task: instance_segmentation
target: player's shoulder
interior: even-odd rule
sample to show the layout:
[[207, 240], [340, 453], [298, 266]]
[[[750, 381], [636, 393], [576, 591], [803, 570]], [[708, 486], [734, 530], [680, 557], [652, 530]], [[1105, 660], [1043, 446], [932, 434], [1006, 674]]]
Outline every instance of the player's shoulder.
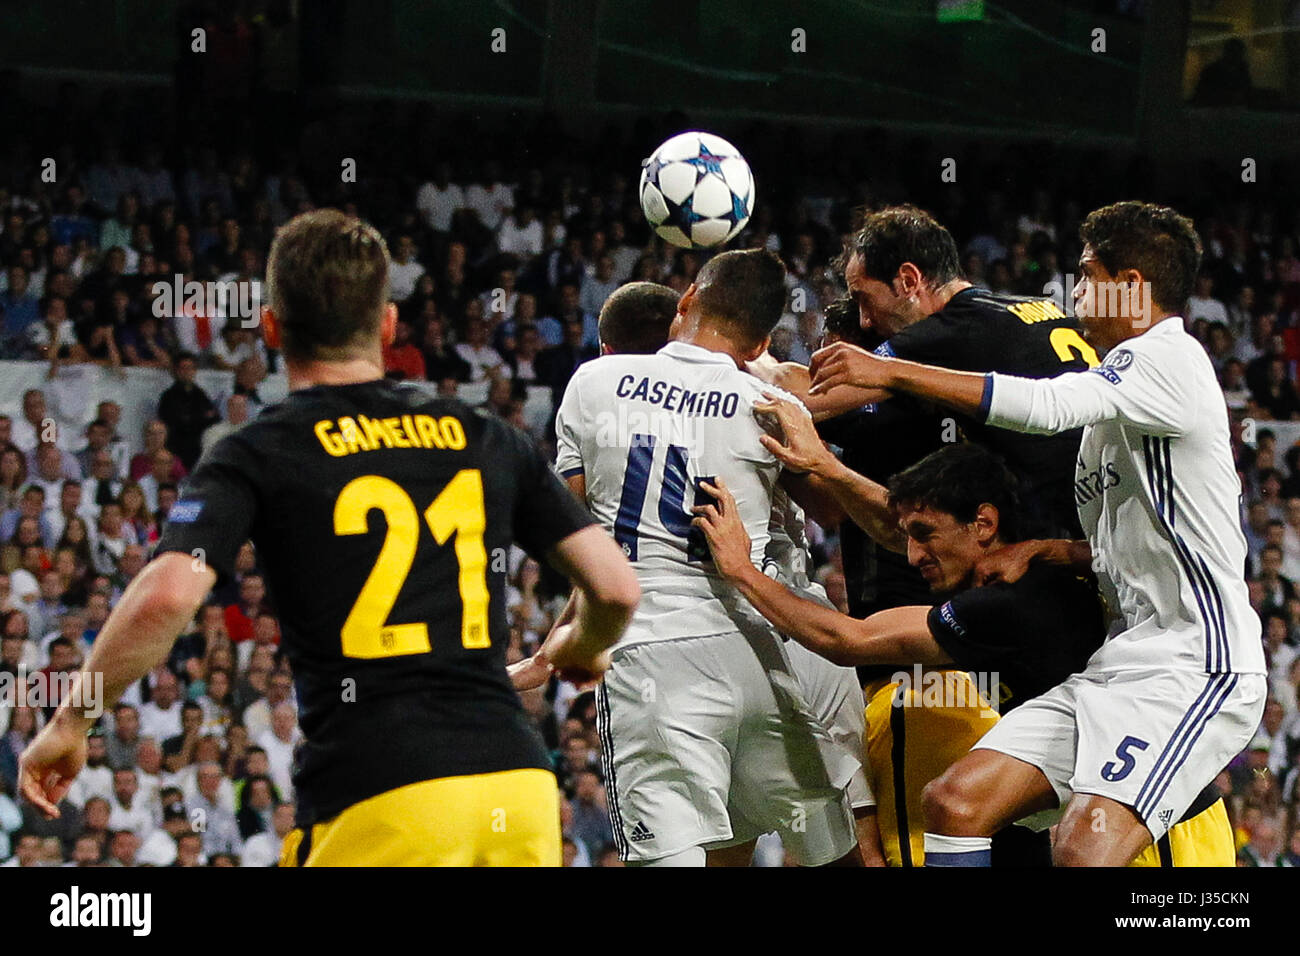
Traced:
[[1050, 297], [1039, 295], [1025, 295], [991, 291], [987, 289], [972, 286], [958, 292], [951, 297], [944, 307], [932, 316], [951, 321], [965, 321], [990, 318], [1013, 319], [1024, 324], [1036, 324], [1043, 322], [1070, 319], [1058, 303]]
[[772, 398], [787, 401], [797, 406], [807, 412], [807, 408], [798, 396], [782, 387], [765, 382], [745, 373], [740, 373], [740, 377], [743, 381], [738, 381], [738, 386], [752, 402], [765, 402]]
[[1162, 320], [1140, 334], [1125, 340], [1107, 352], [1100, 367], [1120, 376], [1137, 363], [1145, 372], [1170, 380], [1171, 384], [1186, 380], [1187, 373], [1206, 372], [1213, 375], [1213, 368], [1204, 349], [1198, 341], [1184, 329], [1182, 317], [1174, 316]]
[[625, 374], [646, 374], [655, 367], [654, 355], [636, 354], [608, 354], [595, 357], [584, 362], [575, 369], [569, 384], [570, 388], [583, 388], [598, 387], [608, 382], [615, 382]]

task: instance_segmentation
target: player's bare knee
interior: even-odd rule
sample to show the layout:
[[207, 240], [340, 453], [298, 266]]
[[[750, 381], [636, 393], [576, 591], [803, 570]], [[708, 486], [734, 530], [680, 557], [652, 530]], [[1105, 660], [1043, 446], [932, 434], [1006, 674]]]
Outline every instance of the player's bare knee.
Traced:
[[1052, 848], [1052, 857], [1053, 865], [1059, 867], [1084, 867], [1096, 865], [1096, 855], [1087, 844], [1087, 840], [1078, 835], [1077, 831], [1072, 830], [1064, 834], [1058, 833], [1058, 837]]
[[960, 782], [952, 778], [951, 774], [946, 773], [926, 784], [922, 792], [922, 805], [927, 831], [956, 836], [983, 835], [979, 803]]

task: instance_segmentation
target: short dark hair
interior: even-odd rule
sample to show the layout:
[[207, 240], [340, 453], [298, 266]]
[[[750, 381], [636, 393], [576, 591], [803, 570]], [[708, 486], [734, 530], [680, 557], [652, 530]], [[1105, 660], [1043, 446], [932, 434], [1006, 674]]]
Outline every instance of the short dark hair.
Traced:
[[887, 207], [868, 215], [850, 241], [846, 257], [860, 256], [867, 277], [890, 284], [904, 263], [911, 262], [921, 273], [930, 289], [941, 286], [961, 276], [958, 248], [950, 232], [929, 213], [911, 204]]
[[669, 328], [677, 312], [679, 295], [660, 283], [639, 281], [622, 285], [608, 297], [600, 311], [598, 326], [599, 340], [617, 354], [652, 354], [668, 343]]
[[829, 303], [823, 311], [825, 333], [852, 344], [867, 347], [871, 341], [861, 325], [860, 312], [857, 303], [849, 296], [842, 296]]
[[959, 442], [939, 449], [892, 477], [888, 486], [891, 506], [928, 507], [951, 515], [961, 523], [973, 522], [981, 505], [990, 504], [999, 511], [999, 538], [1008, 543], [1019, 540], [1019, 509], [1018, 480], [1001, 458], [979, 445]]
[[1202, 245], [1191, 220], [1168, 207], [1135, 201], [1124, 201], [1099, 208], [1089, 214], [1080, 227], [1080, 240], [1091, 246], [1097, 258], [1112, 276], [1126, 269], [1136, 269], [1150, 284], [1152, 301], [1166, 312], [1181, 312], [1194, 287], [1202, 256]]
[[389, 254], [381, 234], [370, 224], [332, 209], [322, 209], [298, 215], [277, 231], [271, 246], [267, 268], [270, 302], [282, 334], [282, 345], [287, 356], [293, 359], [335, 361], [349, 358], [370, 339], [377, 336], [388, 291]]
[[725, 326], [748, 344], [758, 344], [767, 337], [780, 319], [786, 302], [785, 266], [775, 254], [764, 249], [727, 251], [714, 257], [701, 267], [695, 279], [696, 299], [703, 314], [708, 318]]

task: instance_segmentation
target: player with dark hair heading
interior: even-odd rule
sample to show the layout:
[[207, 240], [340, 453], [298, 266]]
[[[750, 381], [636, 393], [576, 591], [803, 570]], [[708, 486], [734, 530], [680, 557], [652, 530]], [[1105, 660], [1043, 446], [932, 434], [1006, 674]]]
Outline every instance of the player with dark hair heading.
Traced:
[[[875, 343], [842, 339], [886, 355], [897, 355], [951, 368], [1005, 372], [1032, 377], [1048, 377], [1094, 365], [1098, 359], [1079, 333], [1078, 324], [1048, 299], [989, 292], [972, 286], [960, 273], [957, 245], [948, 230], [923, 209], [901, 204], [867, 214], [840, 258], [863, 336], [875, 336]], [[933, 451], [964, 436], [999, 453], [1025, 487], [1022, 520], [1041, 536], [1078, 533], [1070, 482], [1079, 433], [1056, 436], [1022, 435], [984, 428], [976, 419], [951, 414], [909, 395], [864, 394], [847, 387], [808, 393], [807, 371], [785, 365], [772, 380], [804, 399], [824, 439], [842, 448], [843, 473], [874, 481], [882, 506], [887, 479]], [[867, 695], [867, 753], [887, 858], [892, 865], [916, 866], [924, 856], [921, 789], [930, 780], [924, 767], [945, 766], [966, 752], [987, 728], [977, 719], [958, 731], [959, 714], [932, 707], [895, 706], [915, 692], [890, 679], [888, 669], [863, 667], [858, 669]], [[895, 536], [897, 529], [887, 508], [879, 514], [883, 526], [857, 506], [855, 520], [840, 523], [840, 536], [850, 613], [859, 618], [887, 608], [923, 604], [930, 598], [926, 583], [904, 557], [875, 535]], [[950, 679], [964, 680], [956, 670]]]
[[1193, 223], [1170, 208], [1124, 201], [1093, 211], [1081, 226], [1080, 280], [1072, 293], [1089, 342], [1106, 356], [1101, 368], [1045, 379], [963, 372], [879, 356], [839, 343], [814, 355], [814, 391], [851, 385], [865, 398], [899, 391], [931, 399], [996, 427], [1046, 435], [1084, 427], [1073, 488], [1088, 547], [1067, 541], [1026, 544], [1029, 561], [1090, 563], [1118, 625], [1082, 673], [1016, 710], [926, 791], [927, 846], [953, 865], [987, 864], [989, 837], [1008, 822], [1064, 805], [1053, 855], [1060, 865], [1124, 865], [1161, 837], [1255, 733], [1263, 710], [1267, 682], [1258, 625], [1241, 573], [1247, 551], [1236, 507], [1242, 488], [1231, 454], [1227, 410], [1205, 350], [1184, 329], [1181, 312], [1192, 289], [1202, 250]]
[[[811, 711], [856, 765], [847, 789], [863, 857], [867, 865], [884, 865], [876, 816], [876, 806], [862, 766], [864, 698], [852, 668], [840, 667], [797, 644], [784, 645], [790, 664]], [[651, 282], [626, 284], [607, 299], [600, 314], [602, 351], [606, 355], [653, 354], [668, 344], [679, 297], [669, 289]], [[770, 537], [763, 559], [764, 568], [810, 599], [831, 607], [823, 587], [809, 579], [803, 512], [780, 486], [775, 491], [769, 530]], [[509, 671], [518, 690], [533, 689], [550, 678], [545, 646], [531, 657], [510, 666]], [[724, 849], [709, 850], [708, 865], [748, 865], [753, 856], [754, 840], [748, 840]], [[751, 372], [770, 355], [766, 352], [746, 365]], [[856, 329], [856, 308], [846, 309]], [[564, 622], [569, 612], [568, 607], [557, 621]]]
[[689, 509], [700, 500], [700, 482], [723, 474], [737, 494], [739, 512], [760, 560], [768, 543], [774, 493], [782, 467], [760, 442], [761, 429], [750, 411], [765, 386], [742, 369], [762, 353], [786, 303], [785, 267], [770, 251], [748, 250], [721, 253], [708, 261], [679, 301], [671, 341], [653, 354], [610, 354], [578, 368], [557, 415], [557, 467], [577, 495], [623, 547], [641, 582], [643, 600], [596, 695], [612, 828], [622, 860], [636, 865], [704, 866], [711, 851], [729, 848], [777, 829], [790, 855], [803, 865], [862, 863], [847, 787], [856, 765], [810, 711], [778, 635], [710, 568], [705, 540], [692, 529]]
[[[304, 739], [294, 776], [299, 826], [285, 841], [282, 863], [289, 865], [560, 865], [557, 786], [543, 742], [531, 725], [506, 675], [505, 574], [487, 557], [517, 543], [570, 576], [580, 594], [574, 621], [551, 639], [549, 656], [559, 671], [598, 676], [639, 599], [638, 584], [620, 550], [583, 510], [523, 434], [497, 418], [384, 378], [383, 347], [392, 340], [398, 310], [387, 298], [388, 253], [376, 229], [329, 208], [298, 216], [276, 232], [268, 265], [270, 300], [262, 319], [281, 331], [291, 391], [289, 397], [211, 448], [172, 507], [157, 556], [132, 582], [100, 633], [80, 678], [102, 672], [106, 705], [161, 661], [214, 585], [232, 578], [236, 557], [247, 538], [255, 543], [281, 623], [283, 647], [294, 671]], [[22, 756], [22, 794], [51, 816], [84, 763], [90, 718], [67, 702]], [[510, 826], [493, 826], [499, 809]]]

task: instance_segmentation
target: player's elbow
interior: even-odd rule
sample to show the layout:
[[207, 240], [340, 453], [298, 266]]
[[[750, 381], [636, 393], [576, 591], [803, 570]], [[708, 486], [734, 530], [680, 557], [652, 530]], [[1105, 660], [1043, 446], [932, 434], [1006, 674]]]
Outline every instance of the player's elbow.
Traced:
[[584, 586], [583, 591], [588, 601], [606, 612], [623, 615], [630, 618], [640, 602], [641, 590], [634, 571], [626, 563], [620, 567], [616, 566], [610, 569], [609, 573], [598, 576]]
[[132, 584], [141, 591], [146, 607], [154, 614], [166, 617], [182, 617], [193, 614], [215, 582], [215, 573], [200, 559], [170, 551], [158, 556], [144, 568]]

